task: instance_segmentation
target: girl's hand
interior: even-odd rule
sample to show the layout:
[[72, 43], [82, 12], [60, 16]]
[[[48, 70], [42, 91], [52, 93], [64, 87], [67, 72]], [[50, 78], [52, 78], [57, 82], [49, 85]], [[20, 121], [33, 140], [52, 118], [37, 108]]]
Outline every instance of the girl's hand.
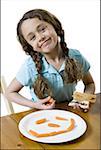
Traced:
[[80, 111], [87, 112], [89, 109], [89, 101], [82, 101], [80, 102], [76, 100], [73, 100], [67, 105], [70, 106], [74, 109], [76, 109]]
[[49, 96], [48, 97], [43, 99], [39, 99], [38, 101], [34, 103], [34, 108], [41, 109], [51, 109], [55, 107], [55, 100]]

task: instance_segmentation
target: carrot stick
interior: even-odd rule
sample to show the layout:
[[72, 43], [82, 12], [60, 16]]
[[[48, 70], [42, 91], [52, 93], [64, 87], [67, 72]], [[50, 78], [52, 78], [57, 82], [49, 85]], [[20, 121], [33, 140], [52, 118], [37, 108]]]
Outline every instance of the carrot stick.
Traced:
[[43, 118], [43, 119], [38, 120], [37, 119], [36, 124], [41, 124], [47, 121], [47, 119]]
[[59, 120], [68, 120], [68, 119], [57, 116], [56, 115], [56, 119]]
[[67, 132], [73, 130], [73, 129], [75, 126], [75, 120], [71, 118], [71, 123], [69, 127], [67, 128]]
[[52, 104], [54, 101], [52, 97], [51, 100], [50, 98], [48, 102], [46, 102], [46, 104], [47, 106]]
[[56, 131], [48, 133], [38, 134], [37, 138], [38, 137], [45, 137], [52, 136], [63, 133], [68, 132], [66, 130], [62, 130], [60, 131]]
[[52, 123], [48, 123], [48, 126], [51, 127], [60, 127], [60, 125]]
[[29, 133], [32, 135], [37, 137], [39, 134], [33, 130], [29, 130]]

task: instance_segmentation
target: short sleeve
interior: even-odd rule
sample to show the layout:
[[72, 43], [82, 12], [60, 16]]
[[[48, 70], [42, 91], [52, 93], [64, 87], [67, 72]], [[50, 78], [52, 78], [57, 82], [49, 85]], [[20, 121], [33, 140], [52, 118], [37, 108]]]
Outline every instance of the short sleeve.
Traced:
[[70, 52], [70, 57], [71, 57], [77, 60], [82, 66], [84, 74], [88, 72], [90, 68], [90, 64], [87, 60], [80, 52], [80, 51], [73, 49], [71, 49]]
[[29, 85], [30, 79], [31, 81], [29, 69], [26, 62], [23, 64], [22, 65], [16, 75], [16, 79], [24, 86], [25, 86]]

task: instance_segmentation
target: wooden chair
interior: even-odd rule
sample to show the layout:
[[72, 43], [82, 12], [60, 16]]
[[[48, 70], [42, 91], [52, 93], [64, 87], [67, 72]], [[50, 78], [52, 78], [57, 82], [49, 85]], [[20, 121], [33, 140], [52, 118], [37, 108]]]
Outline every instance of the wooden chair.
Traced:
[[4, 76], [1, 76], [0, 89], [0, 93], [3, 95], [5, 103], [7, 110], [8, 114], [10, 114], [14, 113], [14, 109], [13, 108], [12, 102], [8, 100], [5, 96], [5, 91], [7, 86], [6, 85], [6, 84]]

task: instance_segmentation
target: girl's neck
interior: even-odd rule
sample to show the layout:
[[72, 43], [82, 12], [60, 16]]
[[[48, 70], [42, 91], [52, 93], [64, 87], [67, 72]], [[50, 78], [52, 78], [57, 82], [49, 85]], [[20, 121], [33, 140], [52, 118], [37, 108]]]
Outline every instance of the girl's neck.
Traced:
[[55, 67], [58, 71], [59, 70], [65, 59], [64, 54], [63, 56], [63, 52], [60, 46], [58, 46], [58, 49], [54, 49], [54, 51], [50, 54], [44, 54], [45, 59], [46, 57], [47, 62], [53, 66], [54, 66], [54, 69]]
[[44, 58], [45, 57], [47, 61], [59, 62], [60, 60], [64, 58], [63, 52], [61, 48], [60, 44], [57, 44], [57, 45], [53, 51], [52, 49], [52, 53], [44, 54]]
[[62, 65], [65, 60], [65, 58], [63, 57], [61, 58], [57, 57], [53, 58], [55, 59], [46, 59], [49, 64], [53, 66], [56, 70], [59, 70], [60, 69]]

